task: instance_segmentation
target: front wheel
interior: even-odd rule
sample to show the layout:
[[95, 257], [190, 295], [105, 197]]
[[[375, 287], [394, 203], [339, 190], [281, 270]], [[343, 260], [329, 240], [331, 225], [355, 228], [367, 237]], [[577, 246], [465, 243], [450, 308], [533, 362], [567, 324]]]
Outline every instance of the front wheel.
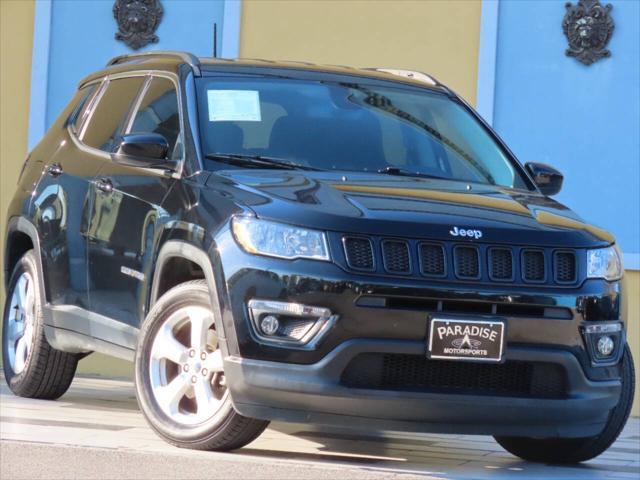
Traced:
[[622, 361], [622, 375], [621, 379], [622, 391], [618, 404], [611, 412], [604, 430], [597, 436], [585, 438], [557, 438], [541, 439], [518, 437], [495, 437], [496, 441], [507, 451], [525, 460], [546, 463], [577, 463], [589, 460], [596, 457], [608, 449], [616, 439], [626, 423], [632, 407], [635, 387], [635, 374], [632, 355], [629, 346], [625, 344], [625, 349]]
[[208, 289], [205, 281], [197, 280], [179, 285], [163, 295], [150, 312], [141, 329], [135, 363], [136, 391], [139, 404], [148, 423], [163, 439], [179, 447], [206, 450], [233, 450], [244, 446], [259, 436], [267, 426], [268, 422], [242, 416], [234, 410], [227, 386]]

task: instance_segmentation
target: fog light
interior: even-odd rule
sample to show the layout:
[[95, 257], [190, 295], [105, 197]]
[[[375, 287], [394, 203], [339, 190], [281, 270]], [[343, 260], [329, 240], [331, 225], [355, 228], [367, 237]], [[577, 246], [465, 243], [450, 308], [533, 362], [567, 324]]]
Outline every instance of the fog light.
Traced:
[[254, 333], [260, 343], [283, 348], [315, 349], [318, 343], [334, 325], [338, 317], [327, 308], [306, 305], [293, 302], [286, 302], [271, 300], [250, 299], [247, 304], [248, 310]]
[[267, 335], [274, 335], [277, 331], [279, 327], [279, 322], [277, 318], [272, 315], [266, 315], [261, 321], [260, 326], [263, 333]]
[[603, 322], [588, 322], [581, 328], [585, 341], [585, 345], [591, 359], [592, 366], [597, 367], [614, 365], [619, 362], [625, 342], [625, 333], [623, 328], [623, 324], [619, 321], [605, 321]]
[[604, 335], [606, 336], [601, 336], [598, 340], [597, 345], [597, 349], [599, 354], [604, 357], [609, 357], [614, 350], [615, 345], [613, 340], [610, 336]]

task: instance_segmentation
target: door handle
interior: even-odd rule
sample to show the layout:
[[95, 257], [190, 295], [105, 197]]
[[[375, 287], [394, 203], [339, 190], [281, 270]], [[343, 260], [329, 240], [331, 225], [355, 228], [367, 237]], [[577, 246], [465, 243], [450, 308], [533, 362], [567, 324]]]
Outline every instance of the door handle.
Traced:
[[52, 163], [54, 164], [50, 164], [47, 168], [47, 174], [51, 176], [56, 177], [62, 174], [63, 170], [62, 166], [58, 163]]
[[110, 194], [113, 192], [113, 186], [112, 182], [108, 179], [100, 179], [95, 181], [95, 184], [98, 189], [105, 193]]

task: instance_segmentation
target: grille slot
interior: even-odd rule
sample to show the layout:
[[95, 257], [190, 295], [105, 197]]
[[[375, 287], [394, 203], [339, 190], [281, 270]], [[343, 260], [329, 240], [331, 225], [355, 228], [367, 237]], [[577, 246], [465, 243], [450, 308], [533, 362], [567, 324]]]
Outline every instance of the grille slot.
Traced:
[[545, 259], [544, 252], [540, 250], [524, 250], [522, 254], [522, 277], [525, 282], [544, 282], [546, 278], [545, 263]]
[[554, 252], [554, 269], [555, 281], [559, 283], [575, 283], [576, 279], [576, 264], [575, 255], [573, 252], [565, 251]]
[[354, 269], [371, 271], [374, 270], [375, 266], [373, 247], [370, 239], [362, 237], [347, 237], [343, 239], [345, 250], [346, 259], [349, 266]]
[[456, 300], [429, 298], [390, 296], [365, 296], [359, 298], [356, 303], [358, 306], [370, 308], [386, 308], [450, 314], [456, 313], [471, 314], [484, 314], [543, 318], [572, 319], [572, 313], [570, 309], [561, 307], [546, 307], [538, 305], [507, 303], [494, 303], [466, 300]]
[[490, 248], [488, 253], [489, 257], [489, 275], [492, 280], [503, 281], [508, 281], [513, 280], [514, 276], [513, 271], [513, 265], [512, 250], [505, 248]]
[[445, 257], [444, 248], [440, 245], [436, 244], [422, 243], [419, 246], [419, 254], [421, 273], [428, 276], [444, 276], [446, 272], [445, 269]]
[[536, 362], [508, 361], [502, 364], [488, 364], [437, 360], [433, 361], [419, 355], [368, 353], [364, 353], [353, 358], [341, 375], [341, 384], [351, 388], [402, 391], [504, 396], [536, 398], [565, 398], [567, 393], [567, 381], [565, 369], [556, 364]]
[[480, 277], [479, 253], [477, 247], [467, 246], [456, 246], [454, 249], [454, 258], [455, 272], [457, 277], [463, 279], [476, 279]]
[[411, 273], [411, 264], [409, 248], [408, 244], [404, 241], [396, 240], [385, 240], [382, 242], [383, 260], [385, 269], [390, 273], [407, 274]]

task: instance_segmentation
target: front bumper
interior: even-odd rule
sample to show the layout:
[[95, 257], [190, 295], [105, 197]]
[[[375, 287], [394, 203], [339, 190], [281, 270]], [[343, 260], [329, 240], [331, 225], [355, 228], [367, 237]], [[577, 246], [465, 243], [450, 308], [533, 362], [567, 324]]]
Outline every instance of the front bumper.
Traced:
[[355, 355], [365, 352], [389, 352], [420, 356], [424, 351], [424, 345], [418, 342], [369, 340], [361, 339], [344, 343], [319, 362], [311, 365], [297, 365], [232, 357], [225, 359], [225, 371], [235, 407], [242, 415], [261, 419], [328, 424], [386, 430], [549, 437], [582, 437], [596, 435], [604, 428], [610, 410], [617, 404], [621, 388], [619, 380], [593, 382], [587, 379], [575, 356], [565, 351], [519, 347], [510, 349], [507, 354], [507, 360], [538, 361], [543, 360], [560, 365], [566, 370], [569, 390], [565, 399], [520, 398], [466, 394], [462, 395], [344, 388], [340, 382], [342, 372]]
[[[247, 416], [264, 419], [337, 424], [395, 430], [551, 437], [579, 437], [597, 434], [603, 429], [610, 411], [618, 403], [620, 388], [620, 365], [593, 366], [581, 332], [585, 325], [595, 321], [619, 321], [620, 285], [592, 279], [574, 288], [447, 283], [403, 278], [374, 278], [347, 272], [333, 263], [300, 260], [288, 261], [245, 254], [227, 233], [217, 238], [217, 248], [212, 255], [216, 270], [225, 274], [218, 286], [225, 346], [225, 372], [236, 410]], [[341, 378], [346, 367], [358, 354], [378, 352], [425, 358], [429, 318], [436, 314], [430, 306], [440, 309], [449, 306], [462, 311], [445, 312], [461, 318], [479, 318], [473, 309], [502, 309], [501, 319], [507, 323], [506, 361], [543, 362], [559, 366], [566, 376], [566, 389], [562, 397], [546, 398], [523, 395], [495, 395], [470, 391], [461, 393], [346, 387]], [[324, 307], [340, 317], [313, 349], [297, 349], [267, 345], [256, 336], [247, 308], [250, 299], [275, 300]], [[384, 306], [370, 300], [388, 299]]]

